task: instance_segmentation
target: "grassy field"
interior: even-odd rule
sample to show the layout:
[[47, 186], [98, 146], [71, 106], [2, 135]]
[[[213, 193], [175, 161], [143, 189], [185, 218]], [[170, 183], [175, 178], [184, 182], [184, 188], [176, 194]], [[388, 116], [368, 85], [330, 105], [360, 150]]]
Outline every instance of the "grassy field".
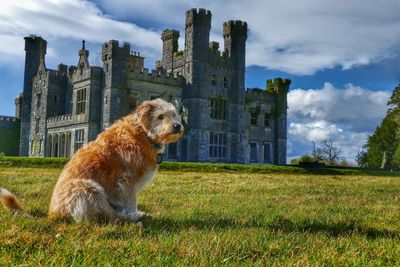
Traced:
[[221, 173], [161, 171], [152, 185], [146, 188], [140, 197], [140, 209], [154, 215], [152, 219], [144, 222], [143, 228], [133, 224], [107, 225], [91, 223], [80, 224], [48, 221], [46, 214], [52, 188], [61, 168], [22, 168], [2, 166], [0, 170], [0, 187], [5, 187], [14, 192], [26, 208], [36, 218], [15, 217], [0, 207], [0, 265], [25, 265], [29, 266], [50, 265], [78, 266], [85, 265], [117, 266], [126, 265], [194, 265], [259, 266], [272, 265], [360, 265], [400, 265], [400, 178], [394, 177], [350, 175], [345, 176], [331, 175], [268, 173]]

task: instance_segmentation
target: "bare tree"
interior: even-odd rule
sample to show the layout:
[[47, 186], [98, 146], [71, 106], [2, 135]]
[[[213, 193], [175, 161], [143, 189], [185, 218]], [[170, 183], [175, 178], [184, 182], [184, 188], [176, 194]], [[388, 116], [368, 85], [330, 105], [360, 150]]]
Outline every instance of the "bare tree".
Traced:
[[337, 146], [334, 144], [335, 140], [331, 139], [329, 140], [324, 140], [320, 147], [317, 148], [316, 152], [316, 156], [318, 160], [321, 160], [330, 164], [331, 165], [333, 165], [337, 163], [342, 153], [342, 148]]

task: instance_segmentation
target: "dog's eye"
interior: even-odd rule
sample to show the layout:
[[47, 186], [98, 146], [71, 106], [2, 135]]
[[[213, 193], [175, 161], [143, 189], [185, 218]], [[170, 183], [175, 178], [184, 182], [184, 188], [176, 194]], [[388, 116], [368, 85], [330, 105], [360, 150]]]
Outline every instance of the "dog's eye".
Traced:
[[158, 118], [160, 120], [162, 120], [166, 117], [163, 115], [159, 115]]

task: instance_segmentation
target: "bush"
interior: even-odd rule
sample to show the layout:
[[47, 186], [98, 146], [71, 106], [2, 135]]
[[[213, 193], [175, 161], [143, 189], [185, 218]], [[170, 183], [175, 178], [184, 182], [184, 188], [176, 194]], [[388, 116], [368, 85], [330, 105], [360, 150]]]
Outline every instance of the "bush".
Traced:
[[314, 163], [315, 161], [314, 157], [311, 156], [307, 154], [303, 155], [302, 155], [299, 160], [300, 163]]

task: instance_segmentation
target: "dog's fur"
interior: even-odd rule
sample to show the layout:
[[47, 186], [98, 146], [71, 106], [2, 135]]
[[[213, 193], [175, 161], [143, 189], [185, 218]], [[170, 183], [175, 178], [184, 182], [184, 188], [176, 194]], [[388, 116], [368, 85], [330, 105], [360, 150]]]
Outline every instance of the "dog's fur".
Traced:
[[[165, 144], [177, 141], [183, 135], [183, 127], [181, 123], [181, 119], [173, 105], [161, 99], [146, 101], [137, 107], [135, 112], [119, 120], [98, 136], [96, 140], [79, 149], [64, 168], [55, 187], [51, 200], [48, 214], [50, 218], [72, 218], [77, 221], [88, 220], [107, 221], [112, 222], [124, 220], [140, 221], [146, 214], [138, 210], [137, 205], [138, 194], [154, 177], [158, 168], [157, 160], [158, 154], [162, 152]], [[0, 189], [0, 198], [4, 205], [15, 211], [22, 209], [13, 195], [4, 189]]]

